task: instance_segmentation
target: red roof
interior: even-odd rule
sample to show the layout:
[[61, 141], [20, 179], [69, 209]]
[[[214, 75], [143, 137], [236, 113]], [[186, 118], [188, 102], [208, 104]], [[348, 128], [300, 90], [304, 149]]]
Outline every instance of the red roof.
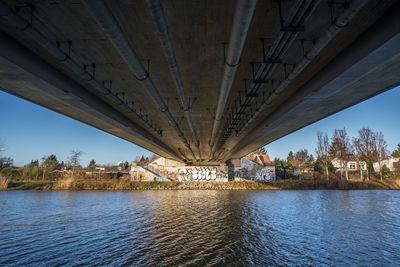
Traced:
[[253, 161], [254, 161], [263, 166], [266, 166], [271, 164], [271, 161], [268, 155], [266, 154], [251, 154], [247, 156], [247, 157]]

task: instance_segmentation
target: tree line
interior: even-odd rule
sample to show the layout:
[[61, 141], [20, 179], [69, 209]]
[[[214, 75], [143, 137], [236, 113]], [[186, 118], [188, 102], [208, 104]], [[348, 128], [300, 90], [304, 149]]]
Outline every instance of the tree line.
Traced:
[[[0, 176], [15, 179], [38, 180], [51, 180], [59, 178], [64, 171], [71, 175], [77, 175], [86, 172], [95, 172], [99, 166], [106, 171], [118, 171], [119, 169], [114, 166], [102, 165], [98, 165], [93, 158], [85, 168], [81, 163], [81, 158], [84, 152], [77, 150], [72, 150], [66, 162], [57, 160], [56, 155], [52, 154], [48, 156], [44, 156], [39, 160], [33, 160], [21, 168], [17, 168], [13, 167], [13, 160], [8, 157], [0, 157]], [[126, 161], [121, 167], [123, 170], [127, 170], [130, 164]]]
[[[310, 169], [324, 175], [328, 180], [331, 172], [335, 174], [336, 170], [332, 163], [335, 158], [339, 163], [339, 170], [341, 180], [344, 176], [348, 181], [349, 177], [348, 162], [358, 157], [358, 164], [366, 163], [366, 172], [365, 177], [361, 165], [359, 169], [360, 173], [360, 178], [363, 180], [370, 177], [370, 173], [374, 171], [373, 163], [377, 163], [379, 167], [379, 175], [382, 182], [383, 177], [389, 173], [389, 169], [383, 162], [391, 156], [396, 158], [400, 158], [400, 144], [391, 154], [387, 147], [387, 143], [382, 132], [375, 132], [369, 128], [363, 128], [359, 130], [357, 136], [351, 138], [348, 134], [345, 128], [342, 129], [335, 129], [331, 138], [329, 138], [328, 133], [318, 132], [317, 135], [316, 160], [309, 154], [307, 148], [294, 153], [290, 151], [286, 159], [287, 160], [275, 158], [274, 162], [278, 175], [283, 178], [292, 174], [297, 170], [301, 178], [305, 171]], [[400, 174], [400, 161], [394, 164], [395, 170], [395, 174]]]

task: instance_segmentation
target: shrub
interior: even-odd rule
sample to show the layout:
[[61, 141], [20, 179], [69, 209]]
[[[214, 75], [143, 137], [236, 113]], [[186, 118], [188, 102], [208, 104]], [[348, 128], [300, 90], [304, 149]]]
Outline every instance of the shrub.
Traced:
[[385, 165], [383, 165], [382, 168], [382, 174], [385, 178], [386, 177], [390, 176], [390, 169]]
[[6, 178], [10, 179], [14, 179], [18, 177], [19, 175], [19, 171], [15, 169], [9, 168], [5, 168], [0, 171], [0, 176], [6, 177]]

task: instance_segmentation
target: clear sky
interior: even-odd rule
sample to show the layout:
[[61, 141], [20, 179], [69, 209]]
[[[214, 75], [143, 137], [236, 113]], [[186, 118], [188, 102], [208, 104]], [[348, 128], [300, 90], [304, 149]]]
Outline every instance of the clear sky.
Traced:
[[318, 131], [327, 132], [331, 139], [335, 128], [337, 129], [345, 127], [347, 132], [350, 137], [356, 137], [358, 130], [364, 127], [368, 127], [375, 131], [382, 131], [387, 142], [389, 151], [393, 151], [400, 142], [400, 86], [399, 86], [344, 110], [319, 121], [271, 143], [265, 147], [271, 159], [276, 157], [281, 158], [286, 158], [289, 151], [295, 152], [302, 149], [307, 149], [315, 155], [315, 151], [317, 140], [316, 136]]
[[[138, 155], [150, 155], [150, 152], [140, 147], [114, 136], [24, 100], [0, 91], [0, 112], [1, 116], [0, 137], [0, 145], [6, 148], [5, 152], [0, 150], [1, 155], [13, 158], [15, 166], [22, 166], [33, 160], [40, 159], [44, 156], [55, 154], [59, 160], [66, 161], [72, 150], [79, 150], [84, 152], [81, 163], [86, 166], [90, 160], [95, 159], [98, 164], [114, 164], [120, 161], [132, 161]], [[369, 127], [375, 131], [382, 131], [388, 144], [388, 149], [393, 150], [400, 141], [400, 87], [397, 87], [304, 128], [265, 146], [272, 160], [276, 157], [285, 158], [290, 150], [295, 152], [305, 148], [314, 154], [316, 143], [316, 133], [320, 131], [327, 132], [331, 136], [334, 129], [346, 127], [349, 136], [356, 136], [359, 129], [363, 127]]]

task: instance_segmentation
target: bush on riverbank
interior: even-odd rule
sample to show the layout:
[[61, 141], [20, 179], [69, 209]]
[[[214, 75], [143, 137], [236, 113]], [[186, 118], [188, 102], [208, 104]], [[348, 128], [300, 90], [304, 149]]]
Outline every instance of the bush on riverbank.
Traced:
[[387, 179], [382, 182], [375, 180], [366, 181], [352, 180], [348, 181], [344, 180], [289, 180], [279, 180], [275, 182], [244, 181], [238, 182], [179, 182], [175, 181], [161, 182], [152, 181], [148, 182], [131, 181], [127, 178], [119, 179], [98, 180], [88, 179], [79, 179], [70, 177], [66, 177], [57, 181], [11, 181], [8, 185], [8, 189], [24, 189], [47, 190], [301, 190], [324, 189], [339, 189], [343, 190], [360, 189], [400, 189], [400, 178]]

